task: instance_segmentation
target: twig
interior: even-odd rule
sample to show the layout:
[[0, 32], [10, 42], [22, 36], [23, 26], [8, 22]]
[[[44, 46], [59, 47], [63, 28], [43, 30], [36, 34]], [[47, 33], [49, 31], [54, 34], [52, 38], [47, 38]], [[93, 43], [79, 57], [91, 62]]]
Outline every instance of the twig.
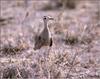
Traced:
[[17, 67], [18, 76], [20, 76], [20, 79], [23, 79], [20, 73], [18, 68]]
[[74, 66], [74, 62], [76, 58], [76, 57], [78, 54], [78, 52], [76, 52], [71, 63], [71, 66], [67, 74], [66, 78], [68, 78], [71, 71]]

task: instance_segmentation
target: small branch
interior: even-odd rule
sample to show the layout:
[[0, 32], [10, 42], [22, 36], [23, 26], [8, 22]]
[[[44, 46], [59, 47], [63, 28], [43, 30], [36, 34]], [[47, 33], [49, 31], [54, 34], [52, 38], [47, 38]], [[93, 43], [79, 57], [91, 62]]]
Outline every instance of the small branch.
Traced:
[[71, 63], [71, 66], [67, 74], [66, 78], [68, 78], [71, 71], [74, 66], [74, 62], [76, 58], [76, 57], [78, 54], [78, 52], [76, 52]]

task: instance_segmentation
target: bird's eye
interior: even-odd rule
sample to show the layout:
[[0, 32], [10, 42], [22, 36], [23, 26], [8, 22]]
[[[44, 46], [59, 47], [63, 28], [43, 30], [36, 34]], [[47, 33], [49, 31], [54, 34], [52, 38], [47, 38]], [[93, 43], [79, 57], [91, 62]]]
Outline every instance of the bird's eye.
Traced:
[[46, 17], [43, 18], [46, 19]]

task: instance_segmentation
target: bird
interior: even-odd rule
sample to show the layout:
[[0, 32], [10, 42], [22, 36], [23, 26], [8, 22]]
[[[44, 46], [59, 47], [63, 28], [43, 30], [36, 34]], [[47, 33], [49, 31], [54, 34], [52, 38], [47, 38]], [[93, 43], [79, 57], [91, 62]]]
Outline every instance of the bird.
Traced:
[[51, 33], [48, 27], [48, 24], [47, 24], [49, 20], [53, 20], [55, 19], [47, 16], [43, 16], [44, 27], [41, 33], [35, 36], [35, 41], [34, 50], [40, 49], [42, 46], [47, 46], [51, 47], [53, 42], [52, 40]]

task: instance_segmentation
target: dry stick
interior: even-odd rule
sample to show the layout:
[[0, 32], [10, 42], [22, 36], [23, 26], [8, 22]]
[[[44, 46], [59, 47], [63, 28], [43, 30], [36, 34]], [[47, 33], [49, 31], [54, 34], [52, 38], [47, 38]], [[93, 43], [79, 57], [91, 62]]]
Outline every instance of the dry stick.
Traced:
[[[71, 63], [71, 66], [67, 74], [67, 77], [66, 78], [70, 77], [69, 76], [69, 74], [74, 66], [74, 62], [78, 54], [78, 52], [76, 52]], [[83, 31], [81, 35], [81, 40], [83, 38], [84, 34], [85, 30], [86, 32], [87, 26], [84, 26], [84, 27]], [[79, 41], [79, 43], [80, 43], [80, 42]], [[72, 50], [72, 47], [71, 48]]]
[[17, 69], [17, 71], [18, 73], [16, 74], [20, 76], [20, 79], [23, 79], [20, 73], [18, 67]]
[[3, 73], [2, 71], [0, 79], [3, 79]]
[[[61, 23], [61, 20], [64, 18], [62, 17], [65, 9], [67, 0], [64, 0], [63, 3], [63, 5], [59, 14], [58, 17], [59, 22]], [[60, 25], [63, 26], [63, 24]]]
[[67, 77], [66, 78], [70, 77], [69, 76], [69, 74], [74, 66], [74, 62], [76, 58], [77, 54], [78, 55], [78, 51], [77, 53], [76, 52], [71, 63], [71, 66], [67, 74]]
[[48, 72], [48, 79], [50, 79], [51, 78], [50, 71], [51, 70], [46, 71]]
[[[48, 71], [48, 79], [51, 79], [50, 70], [49, 68]], [[49, 53], [51, 49], [51, 47], [49, 47], [48, 51], [48, 55], [49, 57]], [[48, 56], [47, 58], [49, 58]], [[47, 62], [48, 62], [48, 61], [47, 60]]]

